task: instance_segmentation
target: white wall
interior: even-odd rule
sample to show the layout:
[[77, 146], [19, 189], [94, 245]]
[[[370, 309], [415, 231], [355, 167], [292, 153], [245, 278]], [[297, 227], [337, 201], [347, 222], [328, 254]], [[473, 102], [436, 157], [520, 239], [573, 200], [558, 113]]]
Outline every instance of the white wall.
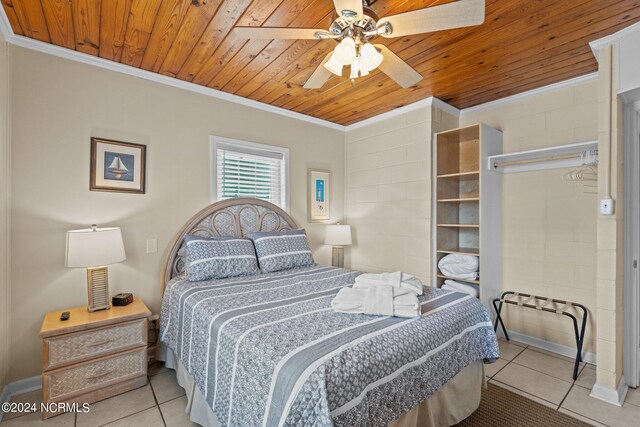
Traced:
[[[209, 136], [216, 135], [267, 144], [289, 147], [291, 163], [291, 215], [308, 231], [317, 262], [330, 263], [330, 248], [321, 245], [324, 225], [307, 224], [307, 167], [330, 169], [333, 173], [332, 221], [343, 220], [344, 182], [344, 136], [343, 132], [196, 94], [20, 48], [13, 48], [12, 113], [12, 264], [11, 320], [14, 327], [11, 338], [11, 381], [40, 373], [40, 342], [37, 336], [44, 312], [86, 304], [85, 270], [64, 268], [65, 231], [94, 223], [122, 228], [127, 256], [126, 262], [110, 267], [111, 292], [130, 291], [139, 296], [157, 313], [161, 298], [159, 278], [165, 250], [172, 236], [188, 218], [210, 202], [210, 157]], [[147, 144], [147, 193], [143, 195], [88, 191], [90, 136]], [[146, 238], [157, 238], [159, 251], [155, 254], [145, 254]]]
[[9, 316], [10, 300], [9, 277], [7, 265], [8, 249], [8, 231], [7, 227], [8, 215], [8, 173], [9, 163], [8, 159], [9, 115], [9, 47], [0, 34], [0, 392], [7, 381], [7, 375], [9, 371]]

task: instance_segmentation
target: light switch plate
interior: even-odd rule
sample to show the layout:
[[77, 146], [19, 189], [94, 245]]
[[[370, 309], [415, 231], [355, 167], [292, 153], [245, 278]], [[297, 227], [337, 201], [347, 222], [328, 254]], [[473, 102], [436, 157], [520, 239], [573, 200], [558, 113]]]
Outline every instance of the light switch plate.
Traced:
[[605, 215], [612, 215], [614, 210], [614, 203], [613, 199], [609, 198], [605, 199], [601, 199], [600, 202], [600, 214]]
[[155, 238], [151, 238], [146, 240], [146, 253], [157, 253], [157, 239]]

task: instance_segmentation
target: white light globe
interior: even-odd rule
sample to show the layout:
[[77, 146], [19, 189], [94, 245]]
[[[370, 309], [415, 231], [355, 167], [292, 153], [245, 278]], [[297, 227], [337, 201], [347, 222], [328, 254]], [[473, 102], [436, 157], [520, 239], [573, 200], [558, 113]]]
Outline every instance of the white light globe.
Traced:
[[336, 47], [334, 51], [334, 55], [337, 61], [343, 65], [347, 65], [351, 64], [356, 57], [356, 50], [355, 41], [349, 37], [345, 37]]
[[359, 56], [352, 61], [351, 68], [350, 79], [354, 79], [365, 76], [369, 74], [367, 70], [364, 67], [362, 62], [362, 58]]
[[361, 51], [362, 65], [367, 71], [371, 71], [379, 66], [382, 62], [384, 58], [382, 54], [378, 52], [376, 48], [370, 43], [366, 43], [361, 47]]
[[324, 64], [325, 69], [338, 76], [342, 76], [343, 66], [336, 58], [336, 56], [335, 51], [331, 56], [329, 60]]

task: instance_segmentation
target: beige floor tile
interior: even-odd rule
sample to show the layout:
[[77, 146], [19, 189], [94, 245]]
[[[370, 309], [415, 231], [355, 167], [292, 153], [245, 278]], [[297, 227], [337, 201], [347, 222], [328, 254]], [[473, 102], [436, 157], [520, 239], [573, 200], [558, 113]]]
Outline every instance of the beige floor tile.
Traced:
[[485, 375], [488, 379], [492, 377], [509, 363], [507, 360], [501, 359], [497, 359], [494, 363], [488, 364], [484, 364], [484, 371]]
[[561, 407], [613, 427], [626, 427], [638, 425], [638, 420], [640, 420], [640, 407], [629, 404], [625, 404], [621, 407], [614, 406], [589, 396], [591, 390], [581, 387], [575, 387], [574, 385]]
[[499, 382], [494, 379], [489, 381], [490, 383], [506, 389], [514, 393], [541, 404], [553, 409], [557, 409], [557, 405], [553, 403], [535, 396], [513, 387], [507, 384]]
[[553, 403], [559, 405], [571, 387], [571, 383], [514, 363], [510, 363], [497, 374], [495, 375], [493, 379]]
[[542, 353], [527, 348], [526, 350], [525, 350], [512, 360], [512, 362], [521, 365], [566, 381], [573, 381], [572, 375], [573, 375], [574, 364], [571, 362]]
[[153, 376], [150, 380], [157, 400], [159, 404], [163, 403], [181, 396], [185, 395], [184, 389], [178, 384], [174, 370]]
[[87, 413], [78, 413], [76, 426], [80, 427], [87, 426], [99, 426], [119, 419], [123, 417], [143, 411], [156, 405], [150, 385], [145, 386], [128, 392], [90, 405], [90, 411]]
[[[11, 396], [10, 403], [27, 403], [36, 405], [36, 412], [40, 412], [40, 405], [42, 401], [42, 393], [41, 389], [40, 389], [14, 396]], [[9, 412], [4, 414], [2, 420], [5, 421], [22, 416], [28, 414], [28, 412]]]
[[625, 402], [638, 406], [640, 406], [640, 387], [635, 389], [631, 388], [628, 389], [627, 395], [625, 399]]
[[573, 363], [575, 362], [575, 357], [570, 357], [553, 352], [533, 346], [529, 346], [528, 348], [534, 351], [548, 355], [557, 358]]
[[600, 427], [609, 427], [605, 424], [603, 424], [599, 422], [588, 418], [574, 412], [567, 410], [563, 408], [560, 408], [559, 411], [560, 412], [567, 415], [589, 424], [593, 426]]
[[27, 415], [26, 415], [6, 421], [3, 420], [0, 424], [3, 427], [74, 427], [75, 413], [66, 413], [50, 418], [46, 420], [42, 420], [42, 413], [32, 413]]
[[510, 361], [523, 351], [524, 351], [525, 347], [523, 347], [519, 344], [512, 342], [508, 342], [501, 340], [498, 341], [500, 352], [500, 358]]
[[198, 424], [191, 422], [189, 416], [186, 412], [187, 400], [185, 396], [171, 400], [160, 405], [160, 409], [164, 418], [167, 427], [187, 427], [198, 426]]
[[164, 363], [162, 363], [158, 362], [151, 365], [148, 370], [148, 375], [151, 376], [170, 371], [172, 370], [166, 367], [165, 367]]
[[591, 390], [596, 380], [596, 370], [595, 366], [590, 364], [586, 364], [586, 365], [579, 374], [577, 379], [574, 384]]
[[105, 427], [127, 427], [138, 426], [142, 427], [151, 426], [163, 426], [163, 421], [160, 412], [157, 406], [129, 416], [105, 425]]

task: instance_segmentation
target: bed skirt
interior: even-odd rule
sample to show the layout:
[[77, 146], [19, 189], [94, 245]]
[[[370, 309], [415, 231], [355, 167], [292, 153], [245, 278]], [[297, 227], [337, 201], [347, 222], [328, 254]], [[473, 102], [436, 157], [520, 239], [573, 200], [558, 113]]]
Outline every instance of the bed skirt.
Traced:
[[[465, 368], [433, 395], [413, 408], [407, 413], [390, 425], [390, 427], [448, 427], [461, 421], [473, 413], [480, 405], [481, 392], [486, 386], [483, 363], [478, 361]], [[220, 427], [215, 415], [189, 373], [174, 352], [161, 344], [158, 353], [159, 359], [164, 361], [166, 367], [174, 370], [179, 384], [185, 391], [188, 402], [185, 411], [190, 414], [191, 421], [206, 427]]]

